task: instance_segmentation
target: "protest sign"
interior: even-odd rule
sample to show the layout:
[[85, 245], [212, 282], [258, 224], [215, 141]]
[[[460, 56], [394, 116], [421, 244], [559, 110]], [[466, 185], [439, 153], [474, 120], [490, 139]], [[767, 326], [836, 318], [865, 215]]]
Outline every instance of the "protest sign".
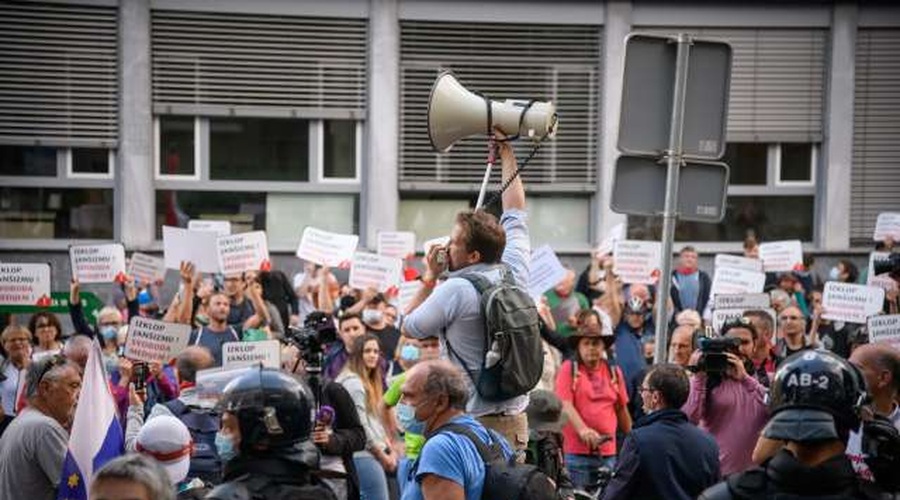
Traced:
[[614, 247], [614, 273], [621, 278], [623, 283], [637, 284], [655, 284], [659, 278], [659, 270], [661, 247], [659, 242], [624, 240], [615, 242]]
[[227, 236], [231, 234], [231, 225], [230, 221], [224, 220], [210, 220], [201, 219], [197, 220], [190, 220], [188, 223], [187, 229], [191, 231], [207, 231], [216, 233], [217, 236]]
[[716, 295], [714, 299], [714, 309], [763, 309], [771, 307], [771, 300], [769, 295], [765, 293], [755, 293], [751, 294], [724, 294]]
[[425, 241], [423, 244], [424, 255], [427, 256], [432, 246], [441, 246], [445, 247], [449, 244], [450, 240], [450, 236], [443, 236], [441, 237], [435, 238]]
[[244, 271], [263, 270], [268, 270], [269, 262], [269, 256], [266, 233], [262, 230], [227, 236], [218, 236], [216, 244], [218, 264], [221, 272], [226, 275], [243, 273]]
[[125, 357], [134, 360], [151, 362], [156, 361], [165, 363], [179, 355], [187, 346], [191, 331], [191, 326], [177, 323], [170, 323], [143, 317], [132, 317], [129, 323], [128, 332], [125, 347]]
[[278, 369], [280, 368], [280, 343], [276, 340], [261, 340], [263, 341], [243, 342], [230, 342], [224, 343], [222, 347], [223, 363], [225, 369], [254, 365], [261, 363], [264, 367]]
[[595, 255], [600, 256], [611, 254], [614, 249], [615, 242], [627, 239], [626, 238], [626, 227], [625, 223], [620, 223], [613, 227], [601, 243], [595, 248], [594, 253]]
[[392, 257], [387, 257], [365, 252], [355, 252], [351, 262], [349, 276], [349, 286], [363, 290], [370, 287], [382, 292], [392, 287], [399, 285], [401, 280], [402, 260]]
[[415, 254], [415, 233], [411, 232], [399, 232], [379, 231], [377, 238], [377, 253], [383, 256], [404, 259]]
[[45, 263], [8, 263], [0, 265], [0, 305], [19, 305], [49, 307], [51, 303], [51, 274], [50, 265]]
[[424, 286], [421, 281], [417, 280], [400, 283], [399, 287], [399, 291], [397, 299], [397, 306], [401, 313], [405, 313], [413, 299], [420, 289]]
[[537, 301], [548, 290], [555, 287], [566, 276], [566, 270], [562, 265], [552, 248], [548, 245], [544, 245], [532, 251], [529, 269], [529, 281], [528, 288], [529, 294]]
[[[68, 315], [70, 306], [69, 302], [70, 294], [69, 290], [64, 292], [51, 292], [49, 295], [49, 301], [46, 300], [26, 305], [5, 305], [0, 302], [0, 314], [14, 314], [25, 313], [32, 314], [39, 311]], [[92, 292], [80, 291], [81, 304], [85, 315], [89, 322], [95, 322], [102, 307], [104, 307], [104, 303]]]
[[300, 258], [321, 265], [331, 267], [337, 267], [350, 262], [357, 247], [359, 237], [355, 235], [345, 235], [321, 230], [310, 226], [305, 228], [296, 255]]
[[161, 258], [155, 257], [139, 252], [134, 252], [131, 257], [129, 269], [128, 273], [134, 277], [140, 284], [148, 284], [164, 280], [166, 272], [165, 260]]
[[821, 317], [834, 321], [842, 321], [850, 323], [866, 323], [867, 317], [877, 314], [881, 311], [885, 294], [883, 289], [869, 286], [830, 281], [825, 284], [822, 303], [824, 312]]
[[170, 269], [180, 269], [181, 261], [187, 261], [193, 263], [197, 271], [205, 273], [219, 273], [219, 268], [217, 246], [217, 233], [210, 231], [192, 231], [177, 227], [163, 226], [163, 240], [165, 268]]
[[873, 236], [873, 241], [883, 241], [889, 237], [896, 241], [900, 241], [900, 213], [895, 213], [885, 212], [878, 215]]
[[763, 291], [765, 283], [765, 273], [726, 267], [716, 267], [713, 282], [711, 288], [711, 295], [714, 297], [721, 294], [749, 294], [760, 293]]
[[875, 262], [888, 259], [892, 254], [889, 252], [872, 252], [870, 255], [867, 276], [867, 285], [883, 288], [886, 292], [895, 291], [898, 287], [898, 283], [891, 277], [889, 272], [876, 275], [875, 272]]
[[777, 325], [776, 317], [777, 317], [775, 310], [770, 308], [727, 308], [723, 309], [717, 309], [713, 311], [712, 318], [712, 325], [715, 332], [720, 333], [722, 328], [726, 321], [733, 320], [743, 317], [746, 312], [750, 310], [759, 310], [764, 312], [771, 317], [773, 327], [772, 331], [773, 335], [776, 330], [775, 325]]
[[886, 315], [872, 316], [868, 318], [867, 325], [871, 343], [882, 342], [892, 345], [896, 349], [900, 350], [900, 313], [893, 315]]
[[229, 368], [218, 367], [198, 371], [196, 375], [196, 388], [195, 393], [199, 407], [210, 409], [216, 406], [227, 384], [237, 377], [251, 372], [254, 368], [253, 367], [241, 366], [243, 367]]
[[754, 272], [763, 272], [763, 262], [758, 259], [753, 259], [739, 256], [724, 254], [716, 254], [714, 262], [715, 269], [723, 268], [739, 269]]
[[82, 284], [99, 283], [124, 282], [126, 270], [125, 250], [123, 244], [115, 243], [113, 244], [70, 246], [69, 253], [73, 278], [77, 280]]
[[759, 255], [760, 259], [763, 263], [763, 268], [765, 272], [783, 272], [792, 271], [799, 266], [803, 266], [802, 243], [798, 240], [792, 240], [790, 241], [784, 241], [765, 243], [759, 244]]

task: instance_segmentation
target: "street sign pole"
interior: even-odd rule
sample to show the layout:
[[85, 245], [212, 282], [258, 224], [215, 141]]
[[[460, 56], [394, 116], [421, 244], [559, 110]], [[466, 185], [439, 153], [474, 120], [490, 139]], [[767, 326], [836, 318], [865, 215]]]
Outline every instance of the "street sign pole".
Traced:
[[677, 218], [679, 171], [683, 163], [683, 122], [686, 97], [689, 57], [691, 38], [687, 35], [681, 32], [677, 37], [677, 48], [674, 89], [672, 105], [668, 148], [666, 152], [667, 162], [666, 191], [661, 244], [662, 248], [659, 285], [657, 290], [656, 309], [656, 328], [655, 363], [663, 363], [667, 362], [668, 330], [668, 302], [672, 267], [671, 262], [674, 234]]

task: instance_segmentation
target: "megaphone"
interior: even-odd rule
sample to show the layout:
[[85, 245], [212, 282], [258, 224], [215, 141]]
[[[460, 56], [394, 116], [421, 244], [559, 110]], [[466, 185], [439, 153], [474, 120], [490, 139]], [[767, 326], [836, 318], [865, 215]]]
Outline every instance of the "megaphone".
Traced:
[[556, 107], [550, 102], [519, 100], [493, 101], [484, 96], [468, 90], [449, 72], [445, 71], [439, 75], [431, 90], [428, 107], [428, 129], [431, 145], [438, 152], [448, 152], [455, 143], [464, 138], [479, 134], [491, 135], [495, 126], [508, 136], [517, 136], [528, 137], [535, 141], [555, 135], [557, 123]]

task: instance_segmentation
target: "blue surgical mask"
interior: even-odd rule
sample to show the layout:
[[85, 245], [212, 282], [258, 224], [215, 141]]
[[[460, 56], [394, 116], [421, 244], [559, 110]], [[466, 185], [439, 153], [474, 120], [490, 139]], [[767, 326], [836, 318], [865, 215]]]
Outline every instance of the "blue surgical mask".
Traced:
[[396, 406], [396, 410], [398, 421], [404, 430], [409, 433], [415, 434], [424, 435], [426, 430], [426, 426], [425, 422], [418, 420], [415, 416], [415, 407], [409, 405], [404, 403], [400, 403]]
[[829, 276], [829, 280], [832, 281], [839, 281], [840, 275], [840, 271], [837, 266], [830, 268]]
[[418, 347], [414, 345], [410, 344], [406, 344], [401, 348], [400, 355], [400, 359], [407, 361], [414, 361], [418, 360], [420, 356], [420, 352]]
[[117, 338], [117, 334], [118, 332], [116, 326], [105, 326], [100, 329], [100, 333], [105, 340], [113, 340]]
[[234, 447], [233, 437], [217, 432], [215, 439], [215, 446], [220, 459], [224, 463], [233, 459], [237, 456], [237, 452]]

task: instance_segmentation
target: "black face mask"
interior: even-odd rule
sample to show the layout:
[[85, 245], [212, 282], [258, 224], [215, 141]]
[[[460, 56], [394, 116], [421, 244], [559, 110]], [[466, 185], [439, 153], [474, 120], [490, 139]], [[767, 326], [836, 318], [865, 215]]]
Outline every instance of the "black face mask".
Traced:
[[652, 365], [654, 361], [654, 357], [652, 356], [650, 357], [645, 357], [646, 364], [648, 365]]

